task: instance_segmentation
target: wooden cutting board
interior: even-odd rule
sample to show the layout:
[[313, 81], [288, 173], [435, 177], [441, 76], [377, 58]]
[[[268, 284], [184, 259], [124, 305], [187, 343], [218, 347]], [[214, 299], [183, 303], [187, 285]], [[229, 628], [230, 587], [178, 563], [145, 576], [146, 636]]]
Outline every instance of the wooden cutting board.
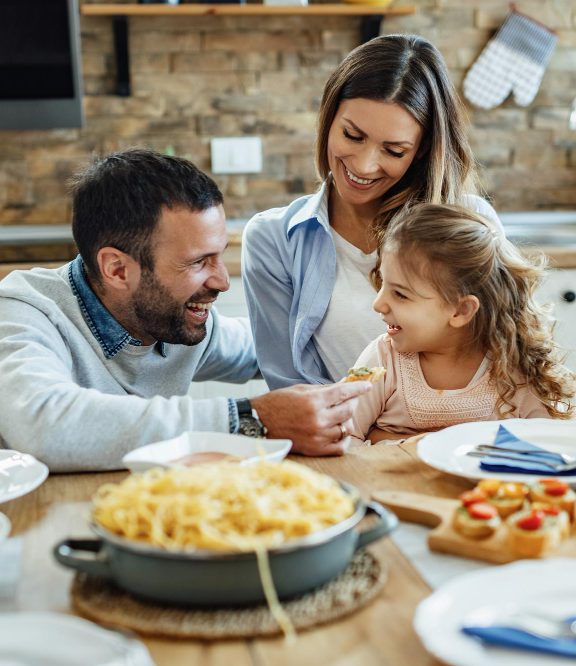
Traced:
[[[373, 497], [395, 513], [400, 520], [424, 525], [434, 528], [429, 532], [427, 541], [430, 550], [496, 563], [508, 563], [522, 558], [511, 551], [507, 543], [508, 529], [504, 523], [498, 528], [494, 535], [486, 539], [478, 540], [466, 538], [453, 529], [452, 522], [454, 512], [460, 504], [459, 500], [442, 498], [415, 493], [396, 491], [375, 491]], [[559, 547], [543, 556], [561, 556], [576, 557], [576, 534], [573, 526], [570, 538], [562, 541]]]

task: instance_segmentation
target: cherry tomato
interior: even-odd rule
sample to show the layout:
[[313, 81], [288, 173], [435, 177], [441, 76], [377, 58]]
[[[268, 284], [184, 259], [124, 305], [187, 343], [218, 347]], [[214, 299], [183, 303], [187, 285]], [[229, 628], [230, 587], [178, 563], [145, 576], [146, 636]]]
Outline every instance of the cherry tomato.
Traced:
[[569, 487], [566, 483], [557, 479], [545, 479], [540, 482], [544, 487], [545, 494], [555, 497], [560, 497], [564, 495], [567, 491]]
[[462, 493], [459, 498], [463, 506], [467, 507], [475, 503], [481, 502], [485, 502], [487, 498], [485, 493], [477, 489], [473, 489], [473, 490]]
[[500, 487], [501, 483], [499, 480], [493, 479], [482, 479], [478, 485], [478, 489], [483, 492], [489, 496], [495, 495], [498, 491]]
[[495, 507], [489, 504], [485, 503], [477, 502], [472, 504], [467, 507], [468, 512], [471, 517], [478, 520], [489, 520], [497, 515], [497, 511]]
[[543, 511], [539, 510], [534, 510], [524, 517], [517, 521], [517, 526], [522, 529], [530, 531], [534, 531], [542, 527], [544, 521], [545, 515]]
[[522, 497], [526, 494], [526, 490], [524, 484], [508, 482], [509, 483], [503, 483], [499, 490], [498, 495], [507, 498], [518, 498]]

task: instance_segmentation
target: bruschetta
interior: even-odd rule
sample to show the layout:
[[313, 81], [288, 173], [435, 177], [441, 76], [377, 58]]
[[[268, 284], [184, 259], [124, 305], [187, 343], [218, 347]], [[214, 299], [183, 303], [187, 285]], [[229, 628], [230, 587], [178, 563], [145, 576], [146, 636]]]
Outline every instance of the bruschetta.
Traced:
[[386, 369], [383, 367], [376, 367], [358, 366], [360, 367], [350, 368], [344, 380], [345, 382], [362, 381], [367, 381], [376, 382], [382, 379], [386, 373]]
[[568, 514], [571, 522], [573, 522], [575, 515], [576, 493], [571, 489], [567, 483], [558, 478], [544, 478], [536, 482], [530, 486], [530, 499], [535, 502], [558, 506]]

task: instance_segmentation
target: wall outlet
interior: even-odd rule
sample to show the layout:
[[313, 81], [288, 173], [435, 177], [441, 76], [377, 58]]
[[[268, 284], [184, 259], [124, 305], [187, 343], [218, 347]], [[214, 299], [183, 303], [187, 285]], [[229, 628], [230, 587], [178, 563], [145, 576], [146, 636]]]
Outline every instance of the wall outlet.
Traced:
[[257, 173], [262, 172], [262, 142], [260, 137], [231, 137], [229, 138], [213, 138], [211, 141], [211, 153], [212, 173], [217, 174], [234, 174]]

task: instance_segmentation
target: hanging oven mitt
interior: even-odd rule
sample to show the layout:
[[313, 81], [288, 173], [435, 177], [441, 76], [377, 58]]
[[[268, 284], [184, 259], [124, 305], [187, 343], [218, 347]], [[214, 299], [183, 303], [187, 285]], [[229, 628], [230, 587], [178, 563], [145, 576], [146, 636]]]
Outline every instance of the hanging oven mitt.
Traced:
[[539, 88], [545, 69], [554, 49], [557, 39], [556, 35], [543, 25], [516, 11], [512, 11], [494, 37], [487, 45], [466, 75], [463, 83], [464, 95], [474, 105], [480, 108], [491, 109], [502, 103], [512, 91], [516, 103], [521, 106], [527, 106], [532, 102]]

